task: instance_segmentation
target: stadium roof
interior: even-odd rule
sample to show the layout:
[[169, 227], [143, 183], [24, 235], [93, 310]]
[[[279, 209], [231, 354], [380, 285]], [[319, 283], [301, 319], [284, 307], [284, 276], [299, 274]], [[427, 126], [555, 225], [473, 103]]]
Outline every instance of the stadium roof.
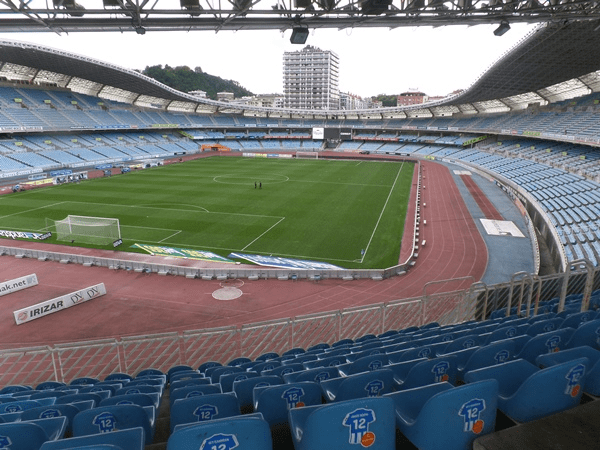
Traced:
[[[297, 116], [306, 117], [310, 116], [378, 118], [385, 117], [422, 117], [448, 115], [455, 113], [499, 112], [525, 108], [530, 103], [544, 104], [586, 94], [600, 89], [600, 27], [597, 22], [582, 21], [540, 25], [496, 62], [468, 89], [458, 94], [430, 104], [366, 110], [323, 111], [257, 107], [220, 102], [199, 98], [175, 90], [137, 72], [91, 58], [35, 44], [4, 40], [0, 40], [0, 76], [12, 80], [25, 80], [31, 82], [50, 83], [79, 92], [148, 107], [159, 107], [175, 111], [241, 113], [249, 115], [280, 117]], [[469, 64], [465, 61], [456, 64]]]

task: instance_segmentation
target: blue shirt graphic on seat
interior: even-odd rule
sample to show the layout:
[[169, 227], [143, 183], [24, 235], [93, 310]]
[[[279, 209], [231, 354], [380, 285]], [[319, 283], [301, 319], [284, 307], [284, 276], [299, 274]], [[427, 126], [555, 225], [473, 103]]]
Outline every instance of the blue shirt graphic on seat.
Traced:
[[293, 387], [288, 389], [283, 392], [281, 397], [287, 402], [288, 409], [292, 409], [297, 407], [299, 402], [301, 404], [301, 398], [305, 395], [305, 391], [299, 387]]
[[212, 436], [204, 440], [201, 445], [199, 450], [230, 450], [236, 448], [239, 444], [235, 435], [232, 435], [219, 433]]
[[369, 425], [376, 421], [375, 413], [372, 409], [359, 408], [347, 414], [343, 420], [343, 425], [349, 427], [350, 434], [349, 439], [349, 444], [360, 444], [363, 437], [369, 430]]
[[481, 412], [485, 410], [485, 400], [481, 399], [473, 399], [463, 404], [458, 413], [461, 417], [462, 416], [465, 422], [464, 427], [464, 432], [472, 431], [476, 433], [480, 433], [483, 426], [483, 424], [479, 427], [475, 426], [479, 419]]
[[112, 413], [108, 412], [104, 412], [94, 417], [91, 424], [98, 426], [100, 433], [105, 433], [114, 431], [116, 428], [116, 419]]
[[206, 404], [196, 408], [192, 414], [198, 417], [198, 421], [204, 421], [214, 419], [212, 418], [218, 414], [218, 409], [215, 405]]
[[384, 382], [380, 380], [372, 380], [365, 386], [365, 390], [367, 391], [369, 397], [376, 397], [378, 396], [380, 391], [384, 388]]

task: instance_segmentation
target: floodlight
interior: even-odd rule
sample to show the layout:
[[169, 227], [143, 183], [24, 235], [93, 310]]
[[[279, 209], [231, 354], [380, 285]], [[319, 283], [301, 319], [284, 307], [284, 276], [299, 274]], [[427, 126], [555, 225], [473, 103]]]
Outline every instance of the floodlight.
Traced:
[[501, 36], [505, 34], [506, 32], [510, 30], [510, 26], [508, 22], [506, 21], [501, 21], [501, 22], [498, 28], [493, 32], [495, 36]]
[[180, 5], [182, 9], [193, 10], [201, 10], [202, 8], [199, 3], [199, 0], [180, 0]]
[[382, 14], [389, 10], [389, 6], [392, 4], [392, 0], [363, 0], [359, 2], [363, 14], [370, 15], [377, 15]]
[[136, 26], [135, 29], [136, 33], [140, 35], [144, 35], [146, 32], [145, 28], [144, 28], [141, 26]]
[[72, 16], [81, 17], [84, 15], [85, 7], [79, 4], [74, 0], [53, 0], [53, 4], [56, 9], [62, 7], [69, 10], [68, 14]]
[[291, 36], [290, 41], [293, 44], [305, 44], [308, 37], [309, 31], [310, 30], [306, 27], [296, 26], [297, 27], [293, 27]]

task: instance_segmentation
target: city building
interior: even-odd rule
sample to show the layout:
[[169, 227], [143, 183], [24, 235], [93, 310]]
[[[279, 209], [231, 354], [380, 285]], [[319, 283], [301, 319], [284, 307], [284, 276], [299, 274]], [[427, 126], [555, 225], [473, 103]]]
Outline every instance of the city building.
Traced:
[[339, 83], [339, 59], [337, 54], [331, 51], [325, 51], [309, 45], [298, 51], [284, 52], [283, 63], [284, 108], [298, 108], [324, 110], [335, 110], [340, 108]]
[[345, 110], [352, 110], [365, 109], [369, 103], [369, 100], [364, 100], [359, 96], [354, 94], [348, 93], [344, 93], [340, 92], [340, 109]]
[[398, 95], [397, 100], [397, 106], [407, 106], [425, 103], [428, 101], [428, 97], [425, 93], [421, 92], [417, 89], [409, 89], [409, 90]]

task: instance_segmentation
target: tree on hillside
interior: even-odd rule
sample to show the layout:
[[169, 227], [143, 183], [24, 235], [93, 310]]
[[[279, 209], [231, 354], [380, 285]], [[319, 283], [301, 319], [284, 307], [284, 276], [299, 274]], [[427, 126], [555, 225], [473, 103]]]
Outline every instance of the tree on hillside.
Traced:
[[173, 68], [168, 65], [159, 65], [155, 66], [147, 66], [142, 73], [172, 88], [185, 92], [196, 90], [201, 90], [206, 92], [208, 97], [216, 100], [218, 92], [232, 92], [235, 97], [249, 96], [254, 95], [250, 91], [241, 86], [238, 82], [231, 80], [225, 80], [219, 77], [204, 73], [200, 67], [197, 67], [193, 70], [187, 66], [180, 66]]

